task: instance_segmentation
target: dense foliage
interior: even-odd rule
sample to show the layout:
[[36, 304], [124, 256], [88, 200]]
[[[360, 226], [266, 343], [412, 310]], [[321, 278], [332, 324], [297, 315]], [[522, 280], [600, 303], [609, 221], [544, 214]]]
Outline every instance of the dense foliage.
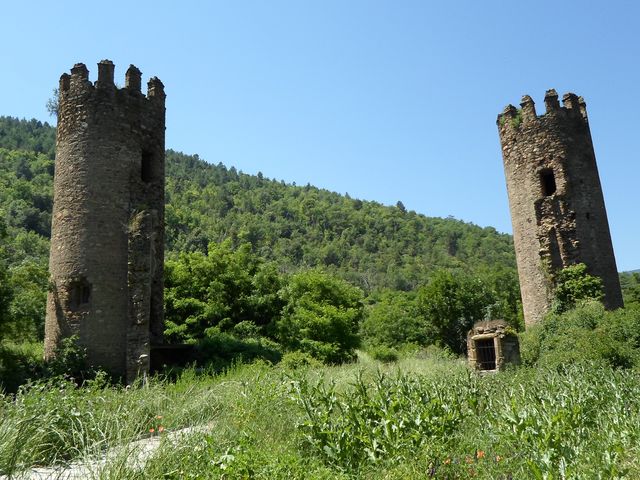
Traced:
[[565, 312], [575, 307], [580, 302], [586, 300], [592, 300], [601, 301], [604, 297], [602, 279], [587, 273], [587, 266], [583, 263], [579, 263], [567, 267], [559, 271], [556, 276], [555, 282], [554, 297], [552, 305], [552, 309], [554, 313], [560, 313]]
[[42, 122], [34, 119], [28, 121], [6, 116], [0, 116], [0, 147], [10, 150], [28, 151], [43, 154], [53, 160], [55, 148], [55, 128], [46, 122]]
[[640, 367], [640, 309], [633, 306], [613, 311], [606, 311], [601, 303], [591, 300], [583, 303], [571, 310], [558, 314], [550, 314], [540, 324], [529, 327], [521, 336], [521, 348], [524, 362], [531, 365], [535, 364], [553, 367], [577, 363], [594, 362], [613, 367], [621, 367], [625, 368]]
[[363, 296], [362, 291], [343, 280], [314, 270], [299, 272], [291, 278], [287, 285], [281, 292], [281, 297], [285, 305], [281, 318], [276, 322], [277, 338], [288, 348], [304, 352], [325, 363], [339, 363], [355, 359], [355, 348], [359, 345], [358, 330], [363, 313]]
[[620, 279], [623, 295], [624, 302], [625, 306], [640, 306], [640, 272], [636, 271], [634, 272], [626, 272], [620, 274]]
[[48, 272], [49, 231], [51, 218], [53, 161], [44, 155], [31, 152], [11, 151], [0, 148], [0, 283], [0, 332], [8, 333], [14, 338], [41, 338], [43, 333], [43, 324]]
[[387, 207], [374, 202], [359, 200], [309, 186], [299, 187], [267, 179], [260, 174], [253, 176], [237, 172], [234, 168], [210, 165], [197, 157], [167, 151], [167, 241], [169, 250], [206, 252], [209, 243], [230, 239], [234, 247], [248, 242], [259, 257], [275, 261], [286, 270], [320, 266], [354, 283], [368, 293], [380, 287], [409, 291], [424, 283], [435, 268], [455, 267], [470, 270], [478, 268], [515, 268], [514, 254], [510, 235], [498, 234], [492, 227], [482, 228], [453, 219], [429, 218], [397, 206]]
[[369, 297], [370, 306], [366, 317], [361, 326], [361, 334], [367, 345], [374, 348], [382, 346], [390, 348], [400, 348], [408, 344], [421, 345], [438, 344], [457, 354], [463, 353], [466, 348], [466, 334], [473, 324], [479, 320], [500, 318], [507, 321], [515, 328], [521, 328], [522, 320], [518, 307], [519, 294], [514, 272], [506, 269], [478, 269], [472, 274], [460, 269], [438, 269], [431, 273], [425, 284], [413, 292], [405, 292], [388, 290], [377, 292]]
[[271, 323], [277, 318], [283, 305], [278, 293], [283, 281], [273, 264], [266, 263], [250, 252], [250, 245], [244, 244], [234, 251], [228, 240], [220, 244], [210, 244], [207, 256], [200, 252], [183, 253], [175, 258], [166, 261], [165, 268], [166, 335], [168, 340], [175, 343], [195, 341], [203, 337], [207, 328], [218, 327], [224, 331], [233, 329], [236, 325], [244, 321], [262, 327]]
[[385, 290], [372, 295], [368, 300], [371, 304], [367, 309], [367, 314], [361, 325], [361, 336], [368, 347], [377, 347], [400, 348], [408, 344], [419, 345], [427, 345], [436, 341], [436, 333], [434, 327], [422, 317], [418, 309], [415, 292], [408, 292]]
[[[455, 278], [480, 283], [486, 296], [472, 313], [483, 316], [490, 311], [517, 324], [519, 308], [513, 249], [510, 236], [452, 219], [429, 218], [408, 210], [400, 203], [389, 207], [309, 186], [299, 187], [268, 179], [261, 175], [247, 175], [220, 164], [210, 165], [198, 157], [167, 151], [166, 221], [167, 339], [176, 342], [193, 342], [205, 337], [210, 328], [233, 335], [236, 324], [255, 325], [259, 334], [325, 358], [336, 357], [328, 351], [320, 355], [318, 331], [326, 327], [343, 338], [322, 340], [351, 352], [358, 341], [354, 336], [365, 313], [359, 305], [364, 301], [380, 323], [398, 322], [392, 310], [374, 307], [385, 291], [415, 299], [417, 290], [438, 284], [432, 273], [438, 270], [455, 269]], [[52, 201], [54, 128], [45, 123], [0, 117], [0, 231], [0, 317], [6, 338], [42, 339]], [[471, 318], [451, 319], [460, 311], [446, 311], [450, 318], [440, 320], [421, 302], [417, 328], [402, 341], [422, 343], [438, 340], [438, 321], [459, 323], [459, 337]], [[331, 299], [320, 300], [316, 293], [318, 281], [331, 285], [357, 302], [348, 307]], [[310, 290], [297, 299], [302, 284]], [[302, 336], [291, 340], [284, 332]], [[442, 339], [442, 344], [452, 344], [453, 340]]]
[[227, 343], [234, 343], [233, 339], [220, 334], [227, 332], [239, 340], [263, 336], [276, 340], [286, 349], [302, 351], [324, 362], [335, 363], [353, 358], [358, 344], [357, 330], [363, 311], [361, 290], [340, 279], [317, 270], [303, 271], [291, 276], [279, 272], [272, 263], [267, 263], [251, 253], [250, 244], [244, 244], [234, 251], [227, 240], [219, 244], [210, 244], [208, 255], [197, 252], [179, 254], [178, 258], [166, 261], [166, 337], [168, 341], [195, 343], [207, 338], [207, 344], [227, 338]]

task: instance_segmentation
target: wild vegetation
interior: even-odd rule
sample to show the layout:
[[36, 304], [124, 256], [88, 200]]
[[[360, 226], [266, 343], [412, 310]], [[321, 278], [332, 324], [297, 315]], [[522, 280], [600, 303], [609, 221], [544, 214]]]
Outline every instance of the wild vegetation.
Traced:
[[[270, 351], [273, 359], [288, 351], [300, 351], [324, 362], [340, 362], [354, 357], [356, 346], [396, 348], [387, 341], [385, 332], [394, 320], [379, 313], [402, 304], [419, 315], [414, 331], [404, 330], [400, 343], [415, 342], [420, 345], [439, 343], [461, 353], [465, 332], [475, 319], [494, 314], [518, 325], [520, 320], [517, 283], [511, 238], [490, 228], [482, 228], [452, 219], [429, 218], [406, 210], [401, 203], [388, 207], [311, 187], [301, 187], [246, 174], [221, 165], [210, 165], [197, 157], [167, 151], [166, 228], [166, 338], [172, 342], [203, 343], [202, 351], [213, 351], [212, 345], [231, 342], [248, 357]], [[54, 128], [45, 123], [1, 117], [0, 122], [0, 300], [0, 329], [6, 341], [42, 341], [52, 200], [52, 178], [54, 167]], [[456, 298], [450, 305], [444, 297]]]
[[[384, 206], [308, 186], [299, 187], [207, 163], [197, 157], [167, 151], [167, 256], [165, 264], [166, 337], [170, 342], [195, 344], [197, 365], [167, 371], [127, 388], [86, 367], [83, 351], [71, 340], [62, 345], [57, 363], [42, 364], [42, 341], [52, 198], [54, 129], [45, 123], [0, 117], [0, 384], [0, 475], [13, 476], [36, 465], [58, 468], [83, 462], [87, 478], [368, 478], [514, 478], [640, 478], [640, 377], [640, 273], [621, 274], [627, 308], [607, 313], [601, 305], [601, 283], [578, 264], [559, 273], [553, 310], [541, 324], [520, 333], [523, 365], [495, 375], [479, 376], [469, 371], [460, 356], [465, 350], [465, 334], [473, 322], [483, 318], [502, 318], [521, 328], [518, 285], [510, 236], [452, 219], [428, 218], [397, 206]], [[153, 454], [137, 455], [151, 439], [161, 442]]]
[[[24, 386], [14, 398], [6, 397], [0, 400], [0, 472], [9, 475], [34, 465], [89, 464], [87, 478], [271, 478], [365, 478], [369, 479], [442, 478], [637, 478], [640, 473], [640, 379], [632, 370], [606, 368], [601, 365], [577, 364], [558, 369], [524, 367], [497, 375], [480, 377], [469, 372], [462, 361], [416, 354], [388, 367], [363, 357], [359, 362], [340, 366], [291, 369], [262, 362], [235, 366], [215, 376], [188, 368], [173, 380], [154, 378], [136, 388], [109, 386], [101, 376], [79, 389], [73, 382], [59, 378]], [[132, 441], [159, 438], [161, 446], [142, 463], [136, 460], [143, 445]], [[176, 438], [175, 433], [185, 426], [198, 427]]]

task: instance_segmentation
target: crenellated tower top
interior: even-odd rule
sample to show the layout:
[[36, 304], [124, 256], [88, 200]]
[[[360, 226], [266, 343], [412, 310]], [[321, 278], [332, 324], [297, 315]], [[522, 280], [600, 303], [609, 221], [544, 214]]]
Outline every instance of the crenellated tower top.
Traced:
[[578, 96], [573, 93], [567, 93], [563, 95], [561, 107], [558, 99], [558, 95], [555, 89], [551, 89], [546, 91], [544, 99], [545, 109], [545, 113], [541, 115], [537, 114], [534, 100], [528, 95], [524, 95], [521, 100], [519, 109], [509, 103], [497, 118], [497, 124], [501, 134], [509, 132], [513, 133], [521, 130], [522, 127], [532, 126], [541, 122], [547, 122], [551, 121], [556, 123], [566, 121], [573, 123], [577, 120], [579, 120], [588, 126], [588, 120], [586, 110], [586, 104], [583, 98]]
[[[98, 78], [94, 84], [89, 79], [89, 71], [84, 63], [76, 63], [70, 70], [71, 74], [63, 73], [60, 78], [59, 89], [61, 99], [69, 95], [88, 94], [96, 90], [110, 91], [115, 91], [128, 94], [134, 97], [141, 96], [141, 73], [139, 69], [133, 65], [130, 65], [125, 75], [125, 88], [120, 88], [116, 87], [114, 79], [115, 66], [111, 60], [104, 59], [98, 63]], [[152, 77], [148, 83], [146, 98], [149, 100], [164, 102], [166, 97], [163, 83], [156, 77]]]

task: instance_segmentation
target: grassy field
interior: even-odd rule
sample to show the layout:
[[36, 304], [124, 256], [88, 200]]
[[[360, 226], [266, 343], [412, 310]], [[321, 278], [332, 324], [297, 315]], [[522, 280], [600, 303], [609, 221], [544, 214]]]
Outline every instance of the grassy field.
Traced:
[[[59, 379], [22, 388], [17, 395], [0, 399], [0, 474], [15, 475], [34, 466], [90, 462], [93, 478], [142, 479], [176, 478], [353, 479], [480, 478], [485, 479], [640, 478], [640, 378], [632, 371], [575, 365], [561, 371], [539, 370], [524, 368], [482, 377], [469, 372], [463, 361], [418, 354], [386, 366], [363, 356], [355, 364], [307, 369], [289, 369], [260, 362], [232, 367], [220, 375], [187, 369], [174, 379], [151, 378], [146, 383], [130, 388], [109, 386], [101, 376], [83, 388]], [[160, 437], [160, 446], [143, 464], [127, 461], [135, 456], [132, 441], [147, 437]], [[199, 430], [177, 437], [171, 433], [188, 426], [203, 426]], [[99, 463], [107, 451], [115, 452]]]

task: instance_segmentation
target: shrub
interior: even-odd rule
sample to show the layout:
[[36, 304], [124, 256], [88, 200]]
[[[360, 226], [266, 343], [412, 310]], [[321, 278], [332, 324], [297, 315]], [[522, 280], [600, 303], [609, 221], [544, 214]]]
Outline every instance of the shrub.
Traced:
[[285, 369], [294, 370], [302, 368], [315, 368], [321, 366], [321, 362], [316, 359], [309, 354], [304, 352], [298, 351], [291, 351], [293, 352], [288, 352], [283, 355], [280, 365]]
[[0, 343], [0, 391], [15, 393], [20, 385], [24, 384], [30, 379], [40, 377], [43, 372], [43, 356], [42, 343], [40, 342], [18, 344], [7, 342]]
[[558, 272], [555, 281], [554, 299], [552, 309], [556, 313], [561, 313], [575, 307], [579, 302], [587, 300], [595, 300], [600, 301], [603, 297], [603, 284], [600, 278], [587, 273], [587, 268], [585, 264], [581, 263], [564, 268]]
[[261, 332], [260, 327], [253, 322], [248, 320], [244, 320], [233, 326], [232, 331], [235, 336], [241, 339], [256, 338], [260, 337]]
[[519, 340], [521, 359], [522, 364], [528, 366], [532, 366], [536, 364], [540, 358], [542, 345], [543, 325], [539, 323], [527, 327], [525, 331], [519, 334]]
[[359, 323], [363, 315], [363, 294], [361, 290], [340, 279], [316, 270], [311, 270], [294, 275], [287, 286], [281, 290], [280, 294], [285, 303], [281, 318], [276, 325], [276, 337], [290, 350], [299, 350], [307, 353], [324, 363], [335, 364], [354, 360], [356, 356], [355, 351], [359, 344], [359, 338], [357, 334]]
[[46, 363], [46, 373], [50, 376], [66, 375], [79, 380], [92, 377], [91, 369], [87, 362], [87, 354], [86, 349], [78, 344], [79, 337], [76, 335], [62, 339], [56, 350], [54, 357]]
[[640, 342], [640, 311], [636, 309], [620, 309], [614, 312], [607, 312], [601, 303], [591, 299], [578, 307], [559, 314], [549, 314], [541, 324], [529, 328], [521, 337], [521, 351], [523, 363], [530, 365], [536, 364], [555, 368], [575, 363], [597, 363], [620, 368], [630, 368], [640, 364], [640, 353], [638, 349]]
[[277, 363], [282, 357], [281, 347], [276, 343], [264, 337], [256, 338], [249, 338], [241, 339], [227, 332], [221, 332], [217, 327], [213, 327], [206, 330], [206, 337], [196, 344], [195, 358], [197, 363], [202, 364], [212, 364], [214, 367], [223, 368], [230, 365], [235, 362], [248, 362], [259, 359], [267, 360], [272, 363]]
[[374, 305], [368, 308], [367, 313], [360, 327], [360, 333], [364, 342], [371, 347], [379, 346], [393, 347], [397, 348], [407, 344], [428, 345], [436, 340], [436, 329], [420, 315], [413, 295], [403, 292], [388, 291], [383, 293]]
[[395, 348], [389, 347], [382, 345], [369, 348], [368, 352], [373, 358], [384, 363], [388, 363], [395, 362], [399, 359], [399, 352]]

